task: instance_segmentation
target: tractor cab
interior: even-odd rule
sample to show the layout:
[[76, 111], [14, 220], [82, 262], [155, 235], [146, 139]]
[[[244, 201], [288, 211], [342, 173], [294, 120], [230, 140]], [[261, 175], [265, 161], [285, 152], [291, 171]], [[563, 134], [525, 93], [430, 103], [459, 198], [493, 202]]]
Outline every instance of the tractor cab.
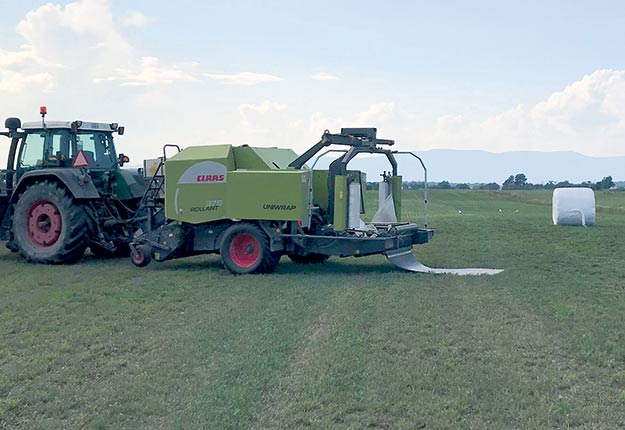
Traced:
[[130, 160], [124, 154], [116, 155], [113, 133], [123, 134], [124, 128], [114, 123], [110, 124], [79, 121], [57, 121], [27, 122], [23, 124], [16, 118], [9, 118], [5, 124], [10, 131], [1, 134], [11, 138], [11, 143], [5, 176], [7, 176], [5, 186], [9, 190], [25, 173], [35, 170], [54, 168], [87, 168], [93, 173], [108, 171], [117, 171], [125, 163]]

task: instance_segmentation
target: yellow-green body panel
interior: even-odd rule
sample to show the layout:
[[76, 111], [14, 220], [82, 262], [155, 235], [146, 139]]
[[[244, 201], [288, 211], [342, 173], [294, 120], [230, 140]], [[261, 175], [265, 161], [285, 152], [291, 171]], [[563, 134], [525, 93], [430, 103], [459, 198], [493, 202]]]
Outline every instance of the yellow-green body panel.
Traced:
[[313, 170], [313, 204], [323, 210], [327, 212], [329, 208], [329, 170]]
[[347, 177], [342, 175], [336, 175], [335, 178], [334, 201], [334, 230], [344, 230], [347, 226], [347, 204], [348, 200], [347, 181]]
[[289, 163], [295, 159], [297, 155], [293, 150], [280, 148], [258, 148], [245, 146], [233, 147], [234, 156], [236, 161], [235, 169], [240, 169], [251, 170], [273, 170], [286, 169]]
[[233, 147], [229, 145], [214, 145], [216, 146], [192, 147], [184, 150], [166, 162], [167, 177], [165, 185], [166, 217], [174, 220], [196, 224], [227, 219], [279, 220], [289, 221], [308, 220], [308, 194], [309, 170], [279, 170], [276, 166], [289, 165], [286, 160], [295, 158], [296, 154], [290, 150], [271, 148]]
[[[235, 163], [233, 149], [232, 145], [212, 145], [208, 146], [196, 146], [188, 147], [166, 161], [166, 168], [171, 168], [169, 166], [177, 166], [181, 165], [188, 166], [202, 160], [210, 160], [225, 165], [228, 171], [235, 169]], [[175, 172], [173, 175], [177, 176]], [[168, 170], [168, 176], [170, 173]]]

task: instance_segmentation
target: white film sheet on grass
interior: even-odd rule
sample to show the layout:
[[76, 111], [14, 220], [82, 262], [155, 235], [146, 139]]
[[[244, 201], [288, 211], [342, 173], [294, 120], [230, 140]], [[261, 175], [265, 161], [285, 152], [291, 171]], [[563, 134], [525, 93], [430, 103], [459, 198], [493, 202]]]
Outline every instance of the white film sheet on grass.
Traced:
[[[504, 271], [500, 269], [474, 268], [460, 268], [456, 269], [442, 268], [431, 268], [418, 261], [412, 252], [412, 246], [384, 253], [391, 263], [405, 270], [415, 272], [439, 274], [451, 274], [463, 276], [476, 275], [494, 275]], [[371, 222], [397, 222], [397, 218], [391, 193], [389, 184], [381, 181], [379, 195], [379, 206], [377, 211]]]
[[386, 257], [394, 264], [399, 267], [406, 270], [416, 272], [440, 274], [451, 274], [464, 276], [473, 275], [494, 275], [504, 271], [501, 269], [473, 268], [460, 268], [456, 269], [442, 268], [431, 268], [418, 261], [412, 252], [410, 247], [385, 253]]
[[554, 225], [573, 226], [591, 226], [595, 224], [595, 198], [593, 190], [589, 188], [575, 187], [577, 188], [557, 188], [553, 190], [552, 207], [552, 217]]

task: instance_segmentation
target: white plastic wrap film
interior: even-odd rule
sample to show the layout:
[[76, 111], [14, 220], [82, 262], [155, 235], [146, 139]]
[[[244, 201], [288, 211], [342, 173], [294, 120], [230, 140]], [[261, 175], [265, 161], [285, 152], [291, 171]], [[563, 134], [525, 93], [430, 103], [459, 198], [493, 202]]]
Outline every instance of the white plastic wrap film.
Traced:
[[554, 224], [566, 226], [591, 226], [595, 224], [595, 198], [593, 190], [589, 188], [576, 187], [578, 188], [557, 188], [553, 190], [552, 207], [552, 219]]
[[397, 218], [395, 210], [394, 202], [391, 194], [389, 194], [379, 207], [377, 211], [374, 215], [372, 219], [372, 223], [383, 223], [388, 222], [393, 223], [397, 222]]
[[391, 193], [391, 184], [385, 181], [381, 181], [379, 184], [379, 191], [378, 208], [381, 208], [385, 202], [387, 198]]
[[392, 191], [390, 183], [383, 181], [379, 182], [379, 197], [378, 208], [372, 219], [372, 222], [377, 223], [391, 222], [392, 223], [397, 222], [397, 218], [392, 195]]
[[456, 269], [444, 268], [431, 268], [418, 261], [412, 252], [410, 247], [387, 252], [385, 254], [390, 261], [397, 266], [405, 270], [413, 272], [440, 274], [450, 274], [462, 276], [496, 275], [504, 271], [501, 269], [477, 268], [460, 268]]
[[349, 184], [348, 195], [348, 228], [360, 228], [361, 224], [360, 214], [361, 204], [361, 186], [359, 182], [353, 182]]

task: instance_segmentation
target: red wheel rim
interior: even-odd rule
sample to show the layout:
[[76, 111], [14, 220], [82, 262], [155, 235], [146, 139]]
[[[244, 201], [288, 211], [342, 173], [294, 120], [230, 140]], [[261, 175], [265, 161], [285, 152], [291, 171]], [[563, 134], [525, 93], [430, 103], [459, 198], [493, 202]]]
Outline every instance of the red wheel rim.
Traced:
[[48, 248], [54, 245], [58, 240], [61, 234], [62, 226], [62, 218], [58, 209], [52, 202], [45, 201], [39, 201], [32, 205], [27, 214], [26, 225], [26, 230], [29, 241], [33, 247], [43, 249]]
[[144, 260], [145, 256], [143, 251], [139, 249], [137, 249], [132, 255], [132, 260], [137, 264], [141, 264]]
[[260, 254], [260, 245], [257, 239], [248, 233], [243, 233], [235, 236], [230, 246], [230, 257], [234, 263], [243, 268], [248, 268], [258, 261]]

